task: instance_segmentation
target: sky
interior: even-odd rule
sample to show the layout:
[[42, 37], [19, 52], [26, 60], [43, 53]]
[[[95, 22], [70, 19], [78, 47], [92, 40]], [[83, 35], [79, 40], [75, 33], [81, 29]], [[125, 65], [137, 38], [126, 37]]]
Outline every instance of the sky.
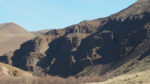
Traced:
[[110, 15], [118, 12], [125, 8], [126, 8], [135, 2], [137, 1], [135, 0], [0, 0], [0, 23], [4, 23], [13, 22], [21, 26], [27, 30], [30, 31], [34, 31], [46, 29], [52, 29], [63, 28], [71, 25], [76, 24], [82, 21], [86, 20], [90, 20], [99, 18], [106, 17]]

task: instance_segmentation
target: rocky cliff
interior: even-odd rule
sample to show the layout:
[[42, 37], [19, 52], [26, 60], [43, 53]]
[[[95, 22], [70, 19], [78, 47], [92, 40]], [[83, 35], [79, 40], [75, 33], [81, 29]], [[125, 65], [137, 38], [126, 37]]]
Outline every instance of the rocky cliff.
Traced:
[[102, 18], [90, 21], [84, 21], [78, 24], [70, 26], [66, 28], [57, 30], [51, 30], [48, 32], [22, 44], [20, 49], [15, 52], [12, 58], [12, 64], [15, 66], [28, 71], [33, 71], [35, 75], [43, 75], [48, 74], [53, 75], [57, 75], [65, 77], [72, 75], [80, 76], [89, 75], [93, 76], [97, 75], [101, 75], [101, 76], [118, 68], [122, 65], [133, 59], [140, 57], [144, 54], [147, 53], [150, 48], [149, 40], [150, 34], [150, 6], [150, 0], [139, 0], [131, 6], [124, 10], [118, 13], [105, 18]]

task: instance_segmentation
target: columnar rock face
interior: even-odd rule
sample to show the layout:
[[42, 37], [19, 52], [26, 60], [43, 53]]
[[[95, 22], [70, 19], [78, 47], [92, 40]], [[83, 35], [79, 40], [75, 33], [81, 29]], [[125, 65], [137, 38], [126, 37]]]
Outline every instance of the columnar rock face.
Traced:
[[[76, 60], [75, 61], [74, 55], [71, 55], [71, 53], [75, 52], [80, 45], [83, 39], [97, 31], [99, 26], [105, 24], [98, 20], [93, 20], [95, 21], [85, 21], [79, 24], [68, 27], [64, 29], [56, 30], [52, 30], [48, 32], [43, 35], [41, 35], [32, 40], [28, 41], [23, 44], [19, 50], [15, 51], [14, 55], [12, 59], [13, 63], [14, 66], [19, 67], [23, 69], [28, 70], [35, 71], [35, 73], [33, 74], [39, 75], [43, 74], [43, 72], [47, 74], [47, 73], [51, 73], [55, 75], [55, 73], [59, 72], [60, 74], [65, 75], [66, 72], [71, 69], [74, 64]], [[62, 70], [61, 72], [53, 70], [53, 69], [57, 68], [58, 70]], [[56, 66], [60, 65], [59, 66], [59, 67]], [[94, 29], [89, 29], [92, 28]], [[51, 67], [51, 72], [50, 70]], [[31, 49], [28, 49], [29, 48]]]
[[[21, 68], [25, 70], [33, 71], [35, 75], [45, 75], [43, 74], [57, 75], [65, 77], [72, 75], [82, 76], [85, 75], [90, 75], [94, 74], [103, 75], [109, 71], [114, 70], [121, 66], [123, 64], [127, 63], [129, 60], [137, 58], [141, 56], [145, 53], [150, 49], [149, 45], [150, 27], [150, 13], [149, 8], [150, 4], [149, 0], [140, 0], [128, 8], [118, 13], [111, 16], [90, 21], [84, 21], [76, 25], [72, 25], [64, 29], [54, 30], [50, 30], [50, 31], [31, 40], [24, 43], [19, 50], [15, 51], [14, 55], [12, 58], [12, 64], [17, 67]], [[93, 69], [95, 72], [90, 73]], [[92, 67], [94, 68], [87, 68]]]

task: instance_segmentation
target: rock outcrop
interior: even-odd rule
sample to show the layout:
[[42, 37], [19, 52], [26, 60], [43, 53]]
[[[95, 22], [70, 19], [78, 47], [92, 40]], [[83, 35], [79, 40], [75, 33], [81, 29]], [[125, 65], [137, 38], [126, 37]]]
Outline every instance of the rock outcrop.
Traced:
[[[19, 50], [15, 51], [14, 55], [12, 58], [12, 62], [14, 66], [21, 68], [25, 70], [30, 70], [35, 72], [34, 74], [38, 75], [40, 74], [41, 76], [42, 72], [52, 73], [47, 71], [49, 71], [49, 67], [53, 65], [55, 63], [62, 65], [67, 62], [67, 66], [65, 67], [70, 67], [71, 68], [73, 64], [70, 64], [71, 62], [73, 63], [75, 62], [74, 57], [75, 56], [69, 56], [68, 57], [69, 53], [76, 51], [77, 49], [80, 45], [82, 40], [85, 38], [98, 30], [99, 25], [103, 25], [101, 21], [100, 22], [96, 20], [92, 21], [85, 21], [79, 24], [68, 27], [64, 29], [56, 30], [52, 30], [44, 34], [37, 37], [32, 40], [28, 41], [21, 45], [21, 47]], [[65, 71], [69, 69], [62, 66], [64, 69], [61, 73], [67, 72]], [[60, 56], [58, 55], [62, 55], [62, 57]], [[30, 49], [27, 48], [31, 47], [30, 48]], [[93, 29], [90, 29], [91, 28]], [[50, 55], [52, 56], [49, 56]], [[69, 66], [68, 65], [69, 63]]]

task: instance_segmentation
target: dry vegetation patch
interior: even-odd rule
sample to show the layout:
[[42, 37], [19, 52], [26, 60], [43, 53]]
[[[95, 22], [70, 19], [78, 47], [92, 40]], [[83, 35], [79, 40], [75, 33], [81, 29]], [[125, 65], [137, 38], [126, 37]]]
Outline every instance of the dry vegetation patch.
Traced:
[[138, 72], [130, 74], [120, 75], [122, 76], [115, 77], [106, 81], [97, 83], [87, 83], [90, 84], [150, 84], [150, 79], [149, 81], [150, 76], [149, 72], [150, 74], [150, 70], [147, 71], [139, 72]]
[[55, 76], [56, 77], [51, 76], [43, 77], [40, 78], [36, 77], [11, 77], [1, 76], [0, 79], [0, 84], [78, 84], [92, 82], [98, 82], [102, 81], [102, 78], [98, 77], [91, 77], [93, 78], [89, 77], [83, 77], [77, 78], [73, 77], [69, 77], [65, 79], [66, 78], [62, 78]]

